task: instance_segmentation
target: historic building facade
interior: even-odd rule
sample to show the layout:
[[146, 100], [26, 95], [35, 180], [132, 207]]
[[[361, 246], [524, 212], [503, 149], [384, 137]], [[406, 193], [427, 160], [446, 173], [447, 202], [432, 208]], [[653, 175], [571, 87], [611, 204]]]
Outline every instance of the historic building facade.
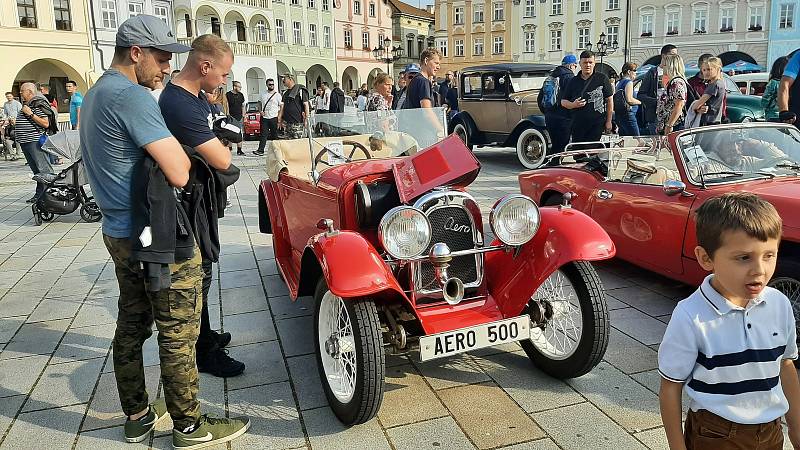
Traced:
[[447, 54], [442, 65], [442, 70], [452, 70], [456, 71], [469, 66], [488, 63], [509, 62], [513, 61], [511, 39], [516, 34], [514, 28], [515, 21], [513, 17], [515, 0], [436, 0], [434, 5], [436, 45]]
[[48, 83], [51, 92], [59, 101], [59, 112], [68, 113], [68, 96], [64, 84], [69, 80], [77, 81], [79, 91], [86, 92], [94, 77], [90, 44], [87, 5], [84, 0], [0, 0], [0, 62], [0, 84], [2, 92], [11, 91], [18, 97], [20, 85], [25, 82]]
[[671, 1], [631, 0], [630, 31], [631, 60], [640, 64], [657, 62], [660, 47], [667, 43], [675, 44], [687, 63], [695, 62], [702, 53], [712, 53], [721, 57], [725, 65], [741, 60], [766, 65], [772, 12], [769, 0], [679, 0]]
[[775, 59], [781, 56], [787, 55], [799, 49], [800, 49], [800, 0], [775, 0], [771, 1], [768, 52], [766, 64], [768, 71]]
[[386, 38], [392, 39], [392, 10], [387, 0], [337, 0], [334, 4], [334, 15], [336, 34], [335, 39], [337, 67], [336, 76], [341, 81], [343, 90], [350, 92], [360, 87], [362, 83], [366, 83], [371, 90], [374, 79], [378, 73], [387, 71], [387, 65], [375, 59], [373, 55], [373, 49], [383, 46]]
[[[602, 59], [604, 73], [617, 73], [625, 60], [625, 39], [627, 32], [627, 12], [628, 0], [578, 0], [574, 1], [556, 0], [520, 0], [515, 4], [512, 16], [514, 32], [511, 45], [511, 60], [517, 62], [560, 64], [563, 57], [570, 53], [578, 55], [591, 43], [594, 51], [601, 36], [604, 32], [609, 47]], [[617, 42], [617, 48], [613, 49], [613, 42]]]
[[446, 38], [438, 39], [438, 43], [434, 38], [434, 15], [431, 11], [414, 7], [399, 0], [388, 0], [392, 9], [392, 32], [395, 41], [393, 45], [400, 46], [403, 50], [403, 56], [394, 65], [393, 73], [395, 77], [410, 63], [418, 63], [420, 55], [427, 47], [436, 46], [446, 57], [447, 53]]

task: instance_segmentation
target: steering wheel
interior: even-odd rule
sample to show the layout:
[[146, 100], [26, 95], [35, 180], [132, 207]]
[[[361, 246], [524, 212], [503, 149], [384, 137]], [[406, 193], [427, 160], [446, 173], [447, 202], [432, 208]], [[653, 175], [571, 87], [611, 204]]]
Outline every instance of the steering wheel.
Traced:
[[[366, 159], [371, 159], [371, 155], [365, 146], [357, 142], [353, 141], [344, 140], [342, 143], [343, 147], [350, 146], [353, 148], [349, 153], [349, 155], [345, 156], [345, 162], [351, 162], [356, 150], [360, 150], [364, 155]], [[322, 158], [324, 155], [331, 152], [327, 147], [323, 146], [322, 150], [315, 156], [314, 163], [314, 168], [320, 163], [330, 166], [333, 166]], [[342, 156], [344, 156], [344, 150]]]

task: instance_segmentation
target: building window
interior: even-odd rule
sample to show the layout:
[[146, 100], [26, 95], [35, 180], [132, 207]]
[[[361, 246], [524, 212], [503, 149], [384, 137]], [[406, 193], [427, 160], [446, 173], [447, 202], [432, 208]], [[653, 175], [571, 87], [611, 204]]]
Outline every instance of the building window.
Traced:
[[189, 14], [184, 14], [184, 21], [186, 37], [192, 37], [193, 33], [192, 20]]
[[455, 7], [454, 10], [454, 24], [457, 25], [463, 25], [464, 23], [464, 8], [462, 7]]
[[293, 43], [296, 44], [301, 44], [303, 43], [302, 36], [302, 32], [301, 23], [297, 21], [293, 21]]
[[579, 27], [578, 30], [577, 41], [577, 45], [578, 49], [586, 49], [590, 41], [590, 27]]
[[344, 35], [344, 41], [345, 47], [349, 49], [352, 48], [352, 31], [350, 30], [345, 30]]
[[653, 30], [654, 13], [643, 13], [640, 17], [640, 33], [641, 37], [648, 37], [652, 36]]
[[325, 11], [329, 11], [330, 9], [330, 0], [322, 0], [322, 10]]
[[680, 15], [678, 11], [668, 11], [666, 15], [666, 35], [675, 35], [679, 34], [680, 20]]
[[504, 3], [502, 2], [494, 2], [493, 5], [493, 21], [503, 21], [504, 19]]
[[482, 4], [473, 4], [473, 23], [480, 23], [484, 22], [484, 5]]
[[132, 17], [139, 15], [143, 13], [143, 4], [141, 3], [133, 2], [129, 2], [128, 4], [129, 18]]
[[331, 28], [328, 26], [324, 26], [323, 29], [323, 39], [324, 47], [327, 48], [331, 48]]
[[550, 51], [562, 51], [562, 30], [550, 30]]
[[725, 7], [720, 10], [720, 31], [725, 32], [734, 31], [734, 20], [735, 12], [734, 8], [730, 7]]
[[72, 31], [70, 12], [69, 7], [69, 0], [54, 0], [53, 3], [54, 9], [54, 13], [55, 25], [57, 30], [66, 31]]
[[608, 25], [606, 28], [607, 41], [610, 45], [615, 42], [619, 43], [619, 25]]
[[525, 17], [534, 17], [535, 15], [535, 0], [526, 0], [525, 3]]
[[316, 47], [318, 46], [317, 39], [317, 34], [316, 32], [317, 28], [316, 24], [309, 24], [309, 46], [312, 47]]
[[374, 18], [375, 16], [376, 18], [376, 6], [374, 2], [370, 2], [369, 7], [369, 16]]
[[456, 39], [455, 41], [454, 39], [455, 56], [459, 57], [463, 57], [464, 55], [464, 40], [462, 39]]
[[694, 33], [698, 33], [702, 34], [707, 32], [707, 25], [708, 11], [704, 9], [699, 9], [694, 11], [694, 16], [693, 23]]
[[439, 43], [438, 47], [439, 51], [443, 57], [447, 57], [448, 53], [448, 49], [447, 40], [440, 40]]
[[414, 41], [415, 43], [413, 36], [409, 36], [407, 40], [407, 47], [406, 51], [407, 55], [405, 55], [409, 58], [412, 58], [414, 53]]
[[535, 32], [531, 31], [525, 31], [524, 34], [524, 52], [531, 53], [535, 51]]
[[562, 0], [552, 0], [551, 11], [551, 15], [561, 15], [563, 11], [562, 10]]
[[608, 0], [607, 6], [607, 10], [618, 10], [620, 9], [620, 5], [619, 0]]
[[160, 5], [154, 5], [154, 15], [162, 20], [165, 24], [169, 25], [169, 11], [168, 6]]
[[269, 33], [269, 29], [266, 25], [266, 22], [263, 20], [258, 20], [255, 27], [254, 32], [254, 40], [257, 42], [269, 42], [270, 38]]
[[483, 38], [475, 38], [473, 44], [473, 55], [476, 56], [482, 56], [484, 53], [484, 42]]
[[101, 11], [103, 27], [109, 29], [113, 29], [117, 28], [117, 19], [116, 0], [101, 0]]
[[493, 39], [493, 54], [503, 54], [504, 52], [504, 38], [501, 36], [495, 36]]
[[781, 4], [779, 11], [779, 29], [786, 29], [793, 28], [794, 18], [795, 4]]
[[369, 33], [367, 32], [363, 32], [362, 35], [362, 48], [368, 50], [370, 49], [370, 44]]
[[313, 9], [316, 7], [315, 4], [315, 0], [308, 0], [308, 8]]
[[361, 15], [361, 2], [360, 0], [356, 0], [353, 2], [353, 6], [354, 14], [357, 15]]
[[749, 21], [748, 26], [749, 30], [754, 31], [759, 31], [763, 29], [763, 24], [762, 24], [764, 13], [764, 7], [760, 6], [751, 6], [749, 9]]
[[275, 20], [276, 32], [276, 39], [278, 43], [284, 43], [286, 42], [284, 29], [284, 21], [281, 19], [277, 19]]
[[17, 0], [17, 7], [19, 18], [20, 27], [29, 28], [37, 28], [36, 19], [35, 5], [34, 0]]
[[579, 5], [579, 13], [589, 13], [590, 11], [590, 0], [580, 0]]
[[291, 0], [291, 5], [299, 6], [300, 4], [300, 0]]
[[221, 37], [221, 27], [220, 23], [219, 18], [215, 17], [211, 17], [210, 19], [211, 25], [211, 33], [219, 37]]
[[246, 27], [244, 22], [242, 21], [237, 21], [235, 22], [237, 34], [237, 38], [236, 38], [238, 42], [245, 42], [246, 40]]

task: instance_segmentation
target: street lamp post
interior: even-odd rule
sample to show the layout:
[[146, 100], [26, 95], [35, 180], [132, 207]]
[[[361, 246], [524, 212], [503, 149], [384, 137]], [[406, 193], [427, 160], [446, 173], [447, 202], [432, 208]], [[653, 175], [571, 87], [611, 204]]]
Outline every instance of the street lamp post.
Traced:
[[383, 62], [387, 64], [387, 74], [391, 74], [390, 68], [390, 64], [398, 60], [403, 57], [403, 49], [399, 46], [391, 46], [392, 40], [387, 37], [381, 42], [379, 42], [379, 46], [373, 49], [372, 53], [375, 60]]
[[[595, 44], [597, 48], [594, 53], [600, 56], [600, 61], [601, 67], [603, 64], [603, 58], [614, 53], [619, 49], [619, 45], [616, 39], [609, 44], [606, 39], [608, 38], [604, 32], [600, 34], [599, 41]], [[585, 49], [591, 52], [593, 47], [592, 43], [587, 43]]]

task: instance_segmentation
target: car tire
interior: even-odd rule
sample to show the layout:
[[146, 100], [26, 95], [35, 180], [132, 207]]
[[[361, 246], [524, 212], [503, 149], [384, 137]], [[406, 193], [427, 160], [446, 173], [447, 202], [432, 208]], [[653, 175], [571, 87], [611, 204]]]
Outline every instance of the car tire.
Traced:
[[536, 169], [542, 165], [547, 155], [547, 141], [544, 135], [538, 130], [534, 128], [529, 128], [522, 131], [518, 138], [516, 147], [518, 159], [523, 166], [528, 169]]
[[[545, 324], [544, 329], [537, 327], [531, 327], [531, 339], [521, 341], [522, 347], [537, 368], [556, 378], [562, 379], [579, 377], [591, 371], [602, 359], [608, 346], [610, 326], [604, 291], [598, 274], [590, 263], [583, 261], [575, 261], [563, 265], [542, 284], [534, 295], [526, 311], [530, 315], [535, 300], [545, 300], [550, 303], [554, 316]], [[557, 348], [559, 337], [556, 333], [572, 333], [574, 338], [578, 334], [573, 330], [577, 319], [581, 324], [580, 334], [574, 341], [573, 348], [561, 352]], [[566, 291], [571, 291], [563, 298], [553, 299]], [[561, 340], [564, 345], [569, 345], [572, 341], [568, 338]], [[548, 338], [551, 333], [556, 346]]]
[[[800, 345], [800, 278], [797, 277], [800, 272], [800, 263], [793, 261], [783, 261], [779, 263], [774, 275], [768, 284], [769, 286], [779, 290], [789, 299], [794, 314], [798, 336], [797, 341]], [[796, 360], [794, 364], [800, 368], [800, 361]]]
[[458, 136], [469, 150], [472, 151], [472, 148], [470, 142], [469, 130], [463, 122], [459, 122], [454, 125], [453, 132], [457, 136]]
[[[316, 305], [314, 318], [315, 346], [319, 374], [329, 405], [336, 416], [344, 425], [353, 425], [367, 422], [377, 414], [383, 398], [385, 373], [385, 352], [378, 313], [374, 301], [367, 299], [343, 299], [331, 293], [323, 277], [316, 287], [315, 298]], [[337, 374], [337, 366], [340, 374], [346, 373], [350, 375], [343, 380]], [[327, 317], [338, 317], [335, 324]], [[342, 347], [349, 351], [342, 352]], [[349, 327], [350, 335], [346, 334]]]

